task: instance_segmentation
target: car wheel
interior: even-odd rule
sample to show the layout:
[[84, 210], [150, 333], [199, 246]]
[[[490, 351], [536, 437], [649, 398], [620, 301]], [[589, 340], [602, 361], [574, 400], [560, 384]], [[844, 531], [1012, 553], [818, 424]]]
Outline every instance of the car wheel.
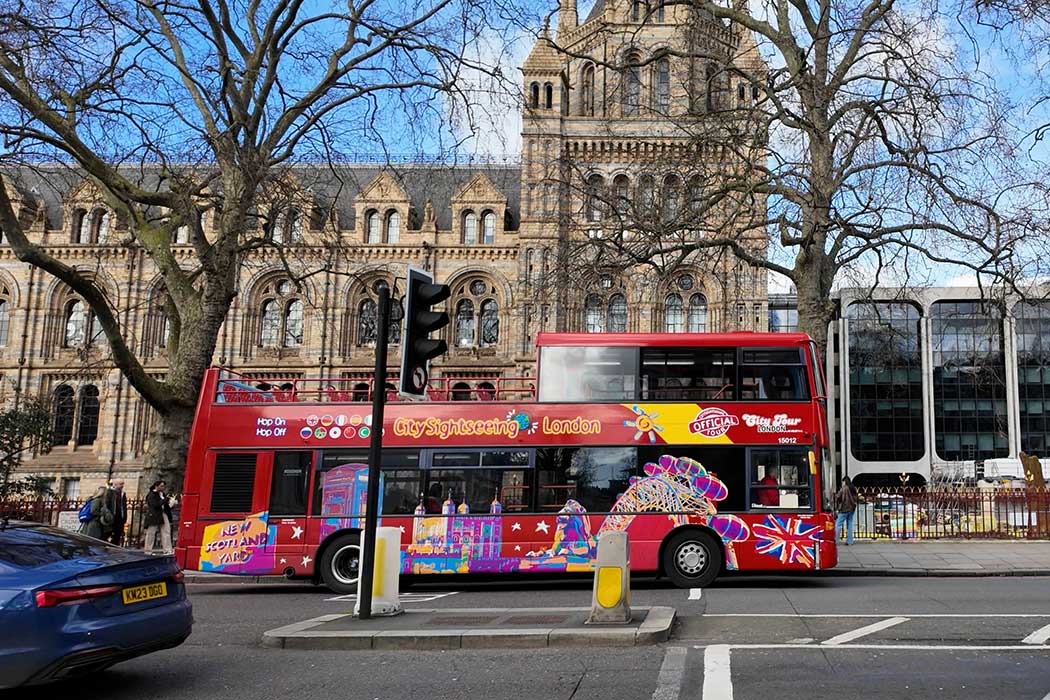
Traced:
[[715, 539], [707, 533], [696, 530], [687, 530], [670, 537], [663, 549], [663, 570], [676, 586], [683, 588], [700, 588], [710, 585], [721, 572], [723, 564], [722, 553]]
[[326, 586], [334, 592], [341, 594], [356, 593], [358, 578], [360, 570], [360, 551], [359, 534], [346, 534], [338, 537], [327, 547], [321, 561], [321, 577]]

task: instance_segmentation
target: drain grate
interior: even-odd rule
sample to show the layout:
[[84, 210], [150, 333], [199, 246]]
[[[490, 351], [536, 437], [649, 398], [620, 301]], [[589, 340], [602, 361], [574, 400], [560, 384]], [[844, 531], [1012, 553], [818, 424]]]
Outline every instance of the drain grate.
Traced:
[[569, 618], [569, 616], [563, 615], [520, 615], [510, 617], [504, 620], [504, 624], [525, 626], [530, 625], [553, 625], [565, 623]]
[[474, 616], [452, 615], [446, 615], [444, 616], [432, 616], [427, 620], [427, 624], [437, 626], [458, 626], [485, 625], [493, 623], [500, 616]]

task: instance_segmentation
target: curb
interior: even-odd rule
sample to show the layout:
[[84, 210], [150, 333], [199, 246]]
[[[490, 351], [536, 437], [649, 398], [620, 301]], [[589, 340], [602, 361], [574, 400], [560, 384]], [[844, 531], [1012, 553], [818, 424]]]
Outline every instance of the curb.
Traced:
[[821, 571], [821, 575], [836, 577], [933, 577], [960, 578], [1031, 577], [1043, 577], [1050, 576], [1050, 569], [989, 569], [985, 570], [967, 569], [938, 569], [916, 568], [878, 569], [835, 568]]
[[[397, 630], [327, 631], [314, 629], [322, 624], [350, 616], [346, 614], [325, 615], [264, 632], [262, 638], [263, 647], [308, 650], [444, 650], [490, 648], [535, 648], [565, 646], [610, 646], [625, 647], [657, 644], [668, 640], [675, 617], [675, 610], [670, 607], [657, 606], [637, 608], [648, 612], [647, 616], [637, 627], [603, 626], [565, 628], [469, 629], [448, 629], [438, 630], [416, 629]], [[523, 611], [538, 612], [584, 611], [588, 608], [551, 608], [547, 609], [514, 609], [518, 614]], [[441, 613], [472, 613], [499, 611], [504, 609], [440, 609]], [[435, 610], [414, 610], [413, 613], [439, 612]]]

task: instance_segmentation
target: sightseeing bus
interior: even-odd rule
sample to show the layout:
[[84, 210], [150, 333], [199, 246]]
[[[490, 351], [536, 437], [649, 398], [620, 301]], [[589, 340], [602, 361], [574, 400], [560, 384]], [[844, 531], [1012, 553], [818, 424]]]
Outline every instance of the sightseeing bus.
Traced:
[[380, 525], [400, 528], [402, 573], [412, 575], [460, 573], [581, 572], [592, 569], [598, 537], [609, 531], [628, 533], [631, 571], [659, 574], [684, 587], [703, 587], [724, 571], [815, 571], [836, 566], [834, 522], [826, 497], [827, 434], [824, 386], [817, 349], [806, 334], [727, 333], [723, 334], [539, 334], [536, 377], [434, 380], [426, 401], [399, 401], [389, 387], [383, 427], [372, 424], [369, 383], [359, 379], [251, 378], [214, 367], [207, 372], [192, 429], [176, 553], [183, 568], [221, 573], [312, 578], [338, 592], [356, 591], [368, 472], [368, 446], [373, 430], [383, 429], [380, 481]]

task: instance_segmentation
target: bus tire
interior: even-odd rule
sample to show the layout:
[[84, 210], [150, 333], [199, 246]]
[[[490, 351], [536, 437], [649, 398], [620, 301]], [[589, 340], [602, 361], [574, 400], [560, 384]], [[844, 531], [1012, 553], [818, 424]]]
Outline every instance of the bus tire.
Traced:
[[320, 572], [322, 581], [332, 591], [339, 594], [357, 593], [357, 582], [360, 566], [360, 544], [359, 535], [347, 533], [338, 537], [327, 546], [320, 562]]
[[721, 572], [723, 559], [720, 547], [712, 536], [703, 531], [690, 529], [680, 532], [672, 536], [666, 543], [663, 549], [662, 560], [663, 569], [672, 583], [681, 588], [702, 588], [711, 584]]

